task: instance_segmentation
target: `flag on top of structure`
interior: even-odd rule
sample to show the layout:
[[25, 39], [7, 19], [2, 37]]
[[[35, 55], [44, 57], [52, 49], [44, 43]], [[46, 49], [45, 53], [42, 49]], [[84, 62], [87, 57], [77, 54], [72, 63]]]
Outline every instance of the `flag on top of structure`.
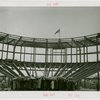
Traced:
[[60, 29], [58, 29], [55, 33], [55, 34], [60, 33]]

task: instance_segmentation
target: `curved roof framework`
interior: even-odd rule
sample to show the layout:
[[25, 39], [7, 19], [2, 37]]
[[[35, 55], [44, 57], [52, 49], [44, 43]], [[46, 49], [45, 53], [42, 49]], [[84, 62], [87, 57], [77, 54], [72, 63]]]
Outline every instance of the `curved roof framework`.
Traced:
[[[3, 43], [11, 45], [22, 46], [31, 47], [46, 48], [48, 45], [48, 48], [61, 49], [68, 48], [72, 48], [70, 47], [74, 48], [79, 47], [90, 46], [94, 46], [98, 44], [100, 44], [100, 33], [98, 33], [91, 35], [79, 37], [73, 38], [67, 38], [57, 39], [53, 39], [37, 38], [33, 38], [20, 36], [8, 34], [3, 32], [0, 32], [0, 43]], [[98, 38], [98, 42], [97, 40]]]
[[[22, 76], [23, 77], [27, 76], [31, 77], [32, 75], [36, 77], [38, 77], [38, 72], [39, 72], [43, 73], [40, 75], [47, 77], [61, 77], [65, 78], [72, 77], [77, 80], [80, 80], [93, 74], [99, 71], [100, 71], [100, 63], [99, 59], [100, 53], [100, 33], [98, 33], [86, 36], [71, 38], [51, 39], [36, 38], [32, 38], [14, 35], [9, 34], [1, 32], [0, 33], [0, 43], [2, 47], [1, 46], [0, 53], [1, 58], [0, 65], [0, 72], [7, 76], [11, 78]], [[13, 46], [13, 50], [9, 50], [9, 46]], [[29, 46], [32, 50], [28, 51], [26, 51]], [[17, 47], [20, 47], [20, 50], [15, 51]], [[40, 53], [37, 52], [38, 49], [36, 48], [40, 48]], [[89, 47], [93, 47], [93, 51], [91, 53], [91, 48]], [[23, 69], [25, 71], [26, 75], [23, 73]], [[5, 44], [8, 47], [4, 48]], [[29, 58], [30, 59], [29, 61], [25, 60]], [[90, 59], [93, 58], [93, 59], [91, 62]], [[44, 49], [42, 53], [42, 48]], [[45, 60], [42, 62], [43, 58]], [[59, 59], [58, 60], [58, 61], [55, 60]], [[90, 52], [89, 50], [90, 48]], [[12, 54], [12, 58], [11, 56]], [[17, 55], [17, 59], [16, 57]]]

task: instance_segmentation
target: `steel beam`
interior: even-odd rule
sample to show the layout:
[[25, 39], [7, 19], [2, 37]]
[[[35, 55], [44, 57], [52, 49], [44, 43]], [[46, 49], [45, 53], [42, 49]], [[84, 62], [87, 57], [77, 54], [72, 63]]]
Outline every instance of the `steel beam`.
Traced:
[[14, 78], [14, 76], [8, 72], [3, 68], [2, 67], [0, 64], [0, 72], [6, 76], [10, 78]]
[[84, 65], [80, 63], [78, 65], [78, 62], [75, 68], [73, 68], [73, 70], [71, 72], [74, 70], [76, 70], [75, 72], [70, 74], [70, 72], [65, 76], [63, 77], [69, 78], [67, 77], [72, 77], [73, 74], [77, 73], [77, 67], [78, 68], [82, 67]]
[[77, 46], [75, 47], [80, 47], [80, 46], [74, 39], [73, 37], [72, 39], [72, 43], [73, 43]]
[[83, 74], [79, 77], [76, 78], [76, 80], [79, 80], [85, 78], [94, 74], [99, 71], [100, 71], [100, 67], [92, 69], [90, 69], [88, 73], [88, 71]]
[[97, 45], [97, 42], [94, 41], [89, 38], [85, 37], [85, 40], [89, 42], [90, 43], [94, 43], [92, 44]]
[[9, 35], [8, 33], [6, 36], [0, 38], [0, 41], [4, 41]]
[[25, 75], [19, 70], [17, 65], [13, 62], [12, 65], [21, 76], [25, 77]]
[[30, 74], [27, 69], [26, 64], [24, 62], [24, 66], [23, 66], [28, 76], [30, 76]]
[[79, 73], [81, 72], [79, 71], [82, 71], [86, 66], [90, 66], [89, 65], [88, 63], [85, 63], [79, 66], [81, 67], [76, 71], [73, 73], [72, 73], [71, 77], [73, 77]]
[[64, 72], [67, 66], [67, 64], [65, 64], [65, 66], [61, 69], [57, 75], [57, 77], [61, 75], [63, 72], [63, 70]]
[[62, 66], [61, 64], [58, 68], [58, 69], [53, 76], [56, 76], [62, 67]]
[[6, 65], [3, 61], [2, 64], [3, 68], [4, 68], [10, 72], [14, 77], [19, 77], [19, 75], [18, 75], [11, 69], [10, 69], [8, 65]]
[[15, 42], [14, 46], [18, 46], [16, 45], [21, 41], [22, 37], [21, 37]]
[[8, 42], [6, 43], [8, 44], [13, 43], [11, 42], [15, 41], [15, 39], [13, 39]]
[[73, 64], [72, 67], [68, 72], [63, 75], [63, 77], [68, 76], [72, 71], [78, 67], [78, 66], [77, 62], [74, 66]]
[[[95, 66], [94, 65], [96, 65], [96, 63], [94, 63], [86, 68], [85, 68], [79, 72], [78, 74], [74, 76], [74, 78], [78, 76], [78, 77], [82, 75], [83, 76], [82, 74], [84, 73], [85, 75], [87, 71], [91, 70], [91, 69], [95, 69]], [[93, 67], [92, 66], [93, 66]]]

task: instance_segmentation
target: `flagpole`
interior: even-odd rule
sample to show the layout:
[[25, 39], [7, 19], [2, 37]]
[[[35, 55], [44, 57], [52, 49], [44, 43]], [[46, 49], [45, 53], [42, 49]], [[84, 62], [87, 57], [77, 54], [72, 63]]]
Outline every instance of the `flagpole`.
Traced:
[[60, 31], [59, 32], [59, 40], [61, 38]]

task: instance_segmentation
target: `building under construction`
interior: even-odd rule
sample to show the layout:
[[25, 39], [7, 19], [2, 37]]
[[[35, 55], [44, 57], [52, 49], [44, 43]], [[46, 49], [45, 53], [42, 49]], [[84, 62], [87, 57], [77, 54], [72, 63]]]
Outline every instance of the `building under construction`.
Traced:
[[[8, 91], [15, 90], [61, 90], [66, 90], [64, 91], [71, 90], [81, 90], [81, 88], [85, 88], [90, 89], [99, 90], [99, 80], [100, 60], [100, 33], [98, 33], [86, 36], [71, 38], [48, 39], [42, 38], [33, 38], [21, 36], [13, 35], [2, 32], [0, 32], [0, 89], [3, 90], [10, 90]], [[73, 87], [71, 88], [69, 90], [69, 87]], [[69, 83], [71, 83], [71, 86], [70, 85]]]

